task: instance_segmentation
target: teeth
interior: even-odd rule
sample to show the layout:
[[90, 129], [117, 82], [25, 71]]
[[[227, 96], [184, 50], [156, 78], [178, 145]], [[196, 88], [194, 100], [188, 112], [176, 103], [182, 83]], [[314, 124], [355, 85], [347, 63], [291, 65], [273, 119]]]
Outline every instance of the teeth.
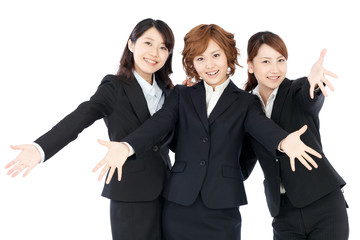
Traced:
[[155, 64], [156, 62], [157, 61], [153, 61], [149, 59], [146, 59], [144, 60], [150, 63]]
[[207, 74], [212, 76], [218, 73], [218, 71], [214, 71], [216, 72], [208, 73]]
[[275, 80], [279, 77], [275, 76], [277, 77], [267, 77], [272, 80]]

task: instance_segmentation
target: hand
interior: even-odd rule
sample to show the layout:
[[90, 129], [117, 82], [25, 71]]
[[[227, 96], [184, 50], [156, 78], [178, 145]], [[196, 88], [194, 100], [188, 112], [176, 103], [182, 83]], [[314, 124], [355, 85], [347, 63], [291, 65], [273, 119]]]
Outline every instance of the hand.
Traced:
[[12, 175], [12, 177], [15, 177], [24, 170], [26, 170], [22, 177], [24, 177], [41, 161], [41, 157], [40, 153], [36, 147], [32, 144], [26, 144], [22, 145], [10, 146], [12, 149], [17, 150], [21, 150], [21, 152], [15, 159], [8, 163], [5, 167], [6, 169], [11, 167], [12, 168], [8, 171], [7, 175]]
[[123, 143], [112, 141], [104, 141], [99, 139], [98, 142], [102, 145], [108, 147], [108, 151], [104, 158], [97, 164], [93, 170], [93, 172], [97, 171], [100, 167], [104, 166], [99, 176], [98, 181], [100, 181], [110, 168], [110, 170], [105, 184], [109, 184], [111, 179], [117, 167], [118, 171], [118, 181], [120, 181], [122, 176], [122, 167], [127, 159], [129, 154], [129, 148]]
[[192, 79], [188, 77], [182, 82], [182, 85], [187, 85], [185, 86], [189, 87], [193, 86], [196, 82], [192, 81]]
[[330, 81], [326, 78], [325, 79], [325, 75], [332, 76], [330, 77], [338, 78], [337, 75], [327, 70], [323, 67], [323, 63], [325, 55], [327, 50], [323, 49], [320, 55], [320, 57], [315, 63], [312, 67], [309, 75], [308, 78], [310, 85], [310, 96], [313, 100], [314, 96], [314, 91], [318, 86], [326, 98], [328, 95], [325, 89], [324, 83], [329, 87], [331, 91], [334, 91], [334, 88]]
[[292, 171], [295, 171], [295, 158], [296, 158], [309, 170], [313, 169], [310, 167], [309, 163], [311, 163], [316, 169], [318, 166], [316, 163], [307, 153], [309, 153], [313, 155], [318, 158], [322, 158], [321, 154], [320, 154], [311, 148], [306, 145], [301, 141], [300, 136], [307, 130], [307, 126], [305, 125], [300, 129], [290, 134], [280, 143], [280, 149], [284, 151], [289, 157], [290, 159], [290, 163]]

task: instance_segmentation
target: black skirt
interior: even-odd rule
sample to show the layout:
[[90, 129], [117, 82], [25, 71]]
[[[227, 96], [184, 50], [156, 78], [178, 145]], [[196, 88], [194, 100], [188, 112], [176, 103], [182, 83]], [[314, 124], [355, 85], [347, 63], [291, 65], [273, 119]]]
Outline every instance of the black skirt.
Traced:
[[240, 240], [241, 224], [241, 216], [238, 207], [226, 209], [210, 209], [205, 206], [200, 196], [199, 196], [193, 204], [189, 206], [185, 206], [165, 200], [163, 211], [163, 237], [167, 240], [213, 240]]

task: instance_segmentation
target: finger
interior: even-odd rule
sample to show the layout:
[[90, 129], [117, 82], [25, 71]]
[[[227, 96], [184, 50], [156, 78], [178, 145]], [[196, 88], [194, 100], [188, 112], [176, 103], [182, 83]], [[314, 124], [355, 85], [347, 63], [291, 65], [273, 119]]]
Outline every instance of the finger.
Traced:
[[326, 47], [325, 49], [324, 49], [321, 51], [319, 61], [321, 64], [322, 66], [324, 59], [325, 55], [327, 51]]
[[300, 155], [296, 158], [309, 170], [312, 170], [312, 168], [306, 160], [304, 159], [302, 155]]
[[326, 85], [327, 86], [329, 87], [331, 91], [334, 91], [334, 87], [333, 86], [329, 80], [326, 78], [324, 76], [322, 80]]
[[309, 147], [306, 147], [305, 151], [320, 159], [322, 158], [322, 155], [313, 149]]
[[111, 180], [111, 179], [113, 176], [116, 169], [116, 167], [111, 167], [107, 178], [106, 184], [109, 184]]
[[334, 78], [338, 78], [338, 76], [334, 73], [328, 70], [324, 69], [323, 70], [324, 74], [330, 76]]
[[10, 169], [7, 173], [7, 175], [11, 175], [15, 172], [19, 170], [18, 169], [22, 166], [20, 163], [18, 163]]
[[33, 167], [28, 167], [24, 174], [23, 173], [23, 177], [26, 177], [29, 173], [35, 166], [31, 166]]
[[328, 97], [328, 95], [324, 85], [321, 83], [320, 82], [319, 87], [325, 97]]
[[98, 178], [98, 182], [99, 180], [100, 182], [103, 177], [108, 171], [110, 167], [107, 163], [102, 170]]
[[304, 126], [297, 131], [297, 132], [299, 136], [306, 132], [307, 128], [307, 125], [304, 125]]
[[315, 85], [311, 84], [310, 89], [310, 96], [312, 100], [314, 97], [314, 86]]
[[10, 145], [10, 149], [11, 148], [14, 150], [23, 150], [24, 149], [24, 145]]
[[122, 167], [117, 169], [118, 171], [118, 181], [121, 181], [122, 175]]
[[100, 168], [106, 163], [105, 158], [103, 159], [93, 168], [92, 172], [95, 172]]
[[7, 169], [19, 162], [19, 160], [20, 159], [16, 158], [15, 159], [8, 163], [5, 167], [5, 169]]
[[290, 158], [290, 163], [292, 171], [295, 172], [295, 162], [294, 158]]
[[16, 167], [16, 172], [15, 170], [11, 177], [15, 177], [25, 169], [25, 167], [26, 166], [23, 165], [19, 166], [17, 169]]
[[316, 162], [306, 153], [303, 153], [302, 155], [305, 160], [313, 166], [313, 167], [318, 168], [318, 166]]
[[104, 146], [109, 147], [111, 142], [110, 141], [106, 141], [99, 139], [98, 140], [97, 139], [98, 143]]

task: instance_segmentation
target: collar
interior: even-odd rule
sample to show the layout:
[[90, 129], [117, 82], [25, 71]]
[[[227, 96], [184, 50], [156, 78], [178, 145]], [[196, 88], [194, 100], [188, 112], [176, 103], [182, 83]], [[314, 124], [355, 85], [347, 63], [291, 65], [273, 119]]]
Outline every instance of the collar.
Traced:
[[155, 78], [155, 74], [153, 74], [153, 84], [151, 85], [144, 79], [134, 70], [133, 73], [137, 81], [142, 89], [144, 96], [147, 96], [149, 94], [156, 97], [159, 96], [161, 96], [162, 91], [160, 87], [159, 87]]
[[223, 83], [221, 84], [216, 86], [215, 89], [215, 91], [212, 89], [214, 88], [209, 85], [203, 80], [204, 86], [207, 93], [213, 92], [218, 92], [222, 93], [224, 90], [228, 85], [230, 81], [230, 79], [228, 79]]
[[[259, 85], [258, 85], [254, 88], [256, 89], [253, 89], [252, 93], [256, 95], [260, 99], [261, 103], [265, 106], [265, 105], [259, 91]], [[270, 101], [274, 101], [278, 92], [279, 88], [278, 86], [277, 88], [273, 90], [273, 91], [270, 95], [268, 99], [268, 104]]]

